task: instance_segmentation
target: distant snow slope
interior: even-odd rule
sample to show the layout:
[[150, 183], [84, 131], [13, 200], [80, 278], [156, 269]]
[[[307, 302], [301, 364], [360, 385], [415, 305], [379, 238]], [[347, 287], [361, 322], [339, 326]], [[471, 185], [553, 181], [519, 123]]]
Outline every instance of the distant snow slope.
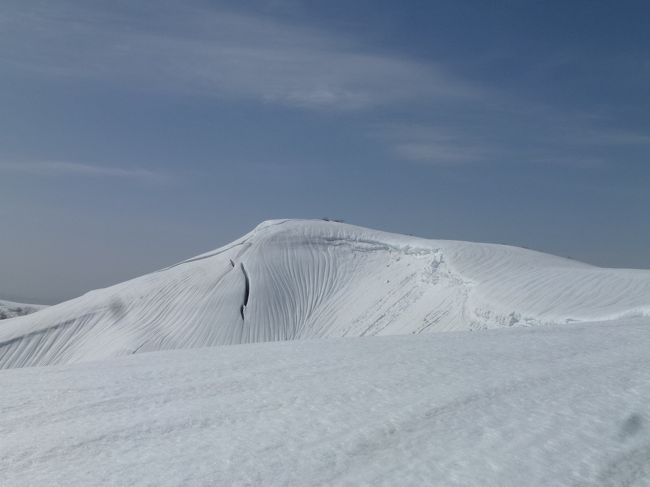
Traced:
[[650, 315], [650, 271], [601, 268], [537, 252], [500, 245], [421, 239], [376, 231], [345, 224], [321, 221], [279, 220], [264, 222], [248, 234], [225, 247], [116, 286], [95, 291], [29, 316], [8, 320], [0, 326], [0, 368], [80, 362], [148, 351], [252, 342], [330, 337], [403, 334], [601, 320]]
[[12, 302], [13, 301], [0, 300], [0, 320], [21, 316], [33, 313], [42, 309], [47, 306], [42, 305], [28, 304]]
[[145, 354], [86, 364], [0, 371], [0, 483], [3, 487], [170, 486], [296, 486], [590, 487], [650, 486], [650, 322], [647, 318], [597, 324], [452, 333], [425, 336], [377, 337], [258, 344]]

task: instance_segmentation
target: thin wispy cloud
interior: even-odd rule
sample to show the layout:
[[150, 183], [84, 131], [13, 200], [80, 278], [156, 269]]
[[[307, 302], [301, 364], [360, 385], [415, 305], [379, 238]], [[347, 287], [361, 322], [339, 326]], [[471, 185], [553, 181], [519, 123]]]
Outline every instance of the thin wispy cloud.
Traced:
[[163, 2], [151, 4], [152, 10], [164, 13], [138, 21], [131, 11], [120, 15], [118, 8], [107, 13], [96, 6], [89, 12], [87, 4], [76, 2], [57, 2], [28, 10], [18, 3], [6, 9], [0, 36], [0, 56], [5, 68], [39, 75], [91, 78], [103, 83], [120, 82], [148, 89], [207, 95], [231, 99], [248, 99], [314, 109], [358, 109], [411, 100], [472, 96], [474, 90], [440, 67], [365, 49], [359, 43], [315, 29], [286, 24], [261, 16], [186, 6], [180, 11]]
[[624, 132], [613, 130], [606, 131], [602, 130], [598, 131], [589, 132], [581, 137], [582, 141], [588, 144], [604, 146], [650, 146], [650, 135], [633, 132]]
[[396, 155], [400, 158], [416, 162], [429, 163], [439, 165], [446, 165], [470, 162], [476, 162], [482, 158], [481, 153], [473, 149], [464, 147], [445, 141], [438, 141], [430, 140], [428, 141], [398, 143], [393, 148]]
[[585, 125], [583, 121], [567, 114], [557, 114], [542, 116], [536, 111], [533, 115], [519, 114], [499, 119], [498, 114], [484, 108], [480, 116], [466, 117], [460, 122], [441, 124], [389, 124], [370, 130], [370, 136], [380, 141], [394, 158], [399, 161], [433, 165], [450, 166], [485, 163], [495, 164], [540, 165], [552, 165], [587, 169], [600, 168], [614, 164], [620, 164], [639, 156], [650, 143], [650, 137], [638, 132], [627, 132], [615, 129]]
[[451, 166], [461, 164], [479, 163], [494, 154], [497, 150], [492, 142], [482, 139], [464, 128], [419, 124], [390, 124], [377, 128], [370, 133], [372, 137], [381, 139], [394, 158], [402, 161], [434, 165]]
[[35, 162], [0, 162], [0, 171], [20, 172], [37, 176], [62, 176], [69, 175], [93, 177], [103, 177], [133, 180], [150, 183], [161, 183], [167, 181], [167, 175], [161, 172], [156, 172], [140, 168], [127, 168], [92, 165], [72, 162], [54, 161], [37, 161]]
[[[191, 2], [122, 3], [110, 6], [72, 0], [28, 6], [16, 0], [8, 2], [0, 21], [0, 71], [38, 77], [81, 80], [125, 87], [147, 93], [186, 94], [229, 100], [243, 100], [317, 110], [358, 110], [389, 106], [405, 113], [429, 110], [421, 126], [387, 130], [380, 135], [388, 153], [399, 160], [438, 165], [474, 164], [488, 160], [517, 159], [522, 162], [546, 160], [571, 161], [581, 148], [585, 153], [579, 157], [591, 159], [598, 146], [647, 145], [648, 135], [596, 131], [566, 112], [492, 88], [478, 87], [431, 60], [423, 62], [365, 47], [362, 42], [303, 24], [291, 24], [261, 14], [208, 7]], [[520, 133], [524, 127], [526, 142], [506, 135]], [[370, 114], [365, 123], [370, 127], [375, 122]]]

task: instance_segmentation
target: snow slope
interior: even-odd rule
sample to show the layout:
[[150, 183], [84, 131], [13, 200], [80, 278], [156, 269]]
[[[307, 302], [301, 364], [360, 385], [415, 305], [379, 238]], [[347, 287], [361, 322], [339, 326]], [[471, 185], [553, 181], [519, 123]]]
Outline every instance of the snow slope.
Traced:
[[0, 329], [0, 368], [67, 363], [101, 359], [140, 352], [254, 342], [330, 337], [403, 334], [614, 319], [650, 315], [650, 271], [601, 268], [537, 252], [500, 245], [423, 239], [381, 232], [335, 222], [301, 220], [276, 220], [262, 223], [247, 235], [222, 248], [113, 287], [98, 290], [32, 315], [4, 321]]
[[650, 486], [650, 319], [639, 318], [614, 322], [429, 335], [313, 340], [160, 352], [84, 364], [0, 371], [0, 483], [3, 487], [170, 486], [455, 486], [472, 487]]
[[4, 300], [0, 300], [0, 320], [21, 316], [33, 313], [42, 309], [46, 307], [45, 305], [41, 305], [18, 303]]

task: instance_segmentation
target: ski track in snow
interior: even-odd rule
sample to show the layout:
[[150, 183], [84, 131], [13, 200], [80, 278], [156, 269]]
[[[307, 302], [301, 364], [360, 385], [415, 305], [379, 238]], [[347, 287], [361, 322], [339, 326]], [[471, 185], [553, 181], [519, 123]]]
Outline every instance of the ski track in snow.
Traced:
[[325, 221], [280, 220], [265, 222], [232, 244], [142, 277], [94, 292], [25, 317], [4, 320], [0, 325], [0, 368], [72, 363], [152, 351], [255, 342], [350, 336], [409, 334], [515, 326], [548, 325], [650, 315], [650, 271], [601, 268], [525, 249], [500, 245], [421, 239]]
[[649, 486], [650, 476], [650, 318], [638, 318], [611, 322], [428, 335], [312, 340], [159, 352], [81, 364], [0, 371], [0, 484], [4, 487], [135, 485], [140, 486], [445, 486], [515, 487], [526, 486]]

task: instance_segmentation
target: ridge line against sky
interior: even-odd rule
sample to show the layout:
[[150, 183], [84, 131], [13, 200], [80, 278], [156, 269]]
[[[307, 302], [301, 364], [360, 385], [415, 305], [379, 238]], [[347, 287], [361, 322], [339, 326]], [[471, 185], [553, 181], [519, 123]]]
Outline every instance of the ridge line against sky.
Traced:
[[[650, 230], [642, 217], [650, 202], [650, 123], [646, 113], [650, 95], [650, 38], [641, 20], [650, 9], [641, 2], [627, 1], [614, 5], [585, 2], [498, 2], [490, 7], [480, 2], [329, 2], [317, 5], [298, 1], [192, 2], [53, 2], [8, 0], [0, 9], [0, 101], [6, 109], [0, 120], [0, 215], [17, 233], [0, 240], [0, 252], [8, 257], [0, 288], [19, 296], [45, 296], [54, 291], [42, 282], [57, 276], [69, 284], [65, 296], [125, 279], [232, 240], [263, 219], [281, 216], [311, 217], [334, 216], [367, 226], [431, 237], [512, 243], [608, 266], [650, 267]], [[39, 279], [20, 275], [29, 258]], [[103, 252], [108, 266], [93, 261], [92, 249]], [[66, 270], [62, 263], [84, 257]]]

